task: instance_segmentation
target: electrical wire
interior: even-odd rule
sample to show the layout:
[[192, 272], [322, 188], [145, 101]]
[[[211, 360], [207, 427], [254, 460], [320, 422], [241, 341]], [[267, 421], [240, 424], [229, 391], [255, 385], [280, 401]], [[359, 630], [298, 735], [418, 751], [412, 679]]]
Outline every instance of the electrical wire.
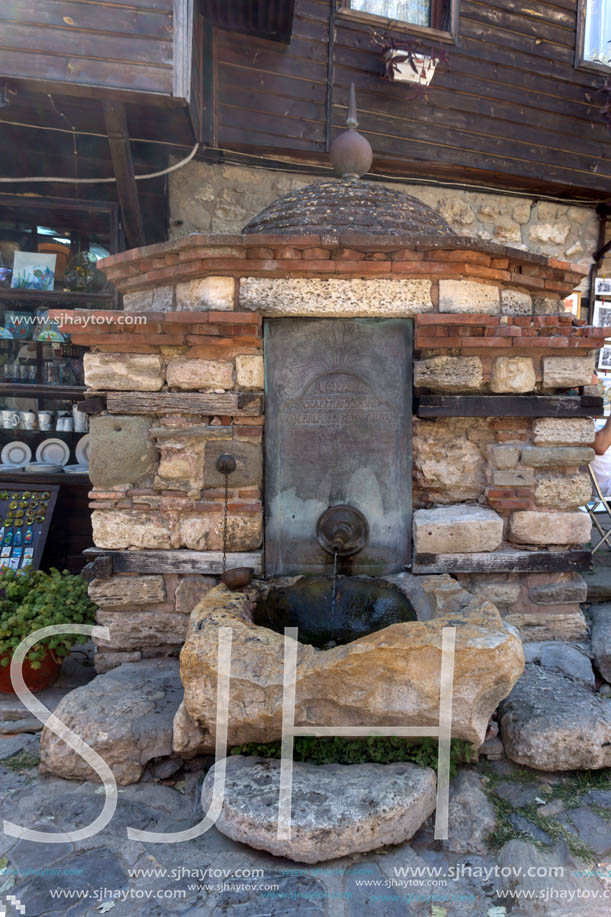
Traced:
[[[27, 182], [38, 183], [43, 182], [47, 183], [90, 184], [109, 183], [116, 182], [116, 177], [102, 178], [85, 178], [45, 177], [29, 177], [12, 178], [0, 177], [0, 183], [20, 183]], [[189, 155], [182, 160], [162, 170], [147, 174], [135, 175], [135, 180], [145, 180], [161, 177], [183, 167], [191, 161], [197, 152], [200, 145], [198, 141], [194, 146]]]

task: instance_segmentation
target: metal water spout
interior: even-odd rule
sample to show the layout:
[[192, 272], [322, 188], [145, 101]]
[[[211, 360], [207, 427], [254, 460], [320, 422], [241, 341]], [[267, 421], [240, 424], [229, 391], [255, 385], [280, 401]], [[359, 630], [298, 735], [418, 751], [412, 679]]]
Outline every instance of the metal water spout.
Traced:
[[323, 550], [333, 556], [346, 557], [358, 554], [366, 546], [368, 538], [368, 524], [366, 519], [360, 511], [348, 505], [339, 504], [326, 509], [318, 519], [317, 526], [317, 539]]

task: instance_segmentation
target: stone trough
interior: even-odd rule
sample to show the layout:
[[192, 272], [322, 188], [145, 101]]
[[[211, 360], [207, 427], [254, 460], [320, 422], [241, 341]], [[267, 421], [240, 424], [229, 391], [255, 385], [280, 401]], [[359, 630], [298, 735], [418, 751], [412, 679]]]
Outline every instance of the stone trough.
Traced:
[[[399, 620], [386, 626], [383, 618], [373, 623], [372, 632], [358, 635], [342, 644], [322, 649], [302, 641], [297, 648], [295, 726], [438, 726], [439, 719], [441, 641], [443, 627], [456, 627], [452, 736], [481, 745], [490, 716], [521, 675], [525, 663], [522, 645], [515, 628], [504, 622], [494, 604], [469, 593], [448, 575], [419, 577], [404, 573], [375, 580], [400, 598], [406, 598], [416, 620]], [[192, 612], [188, 635], [181, 653], [181, 677], [186, 695], [174, 723], [174, 752], [183, 756], [215, 750], [218, 671], [217, 647], [220, 626], [232, 628], [232, 650], [228, 737], [229, 747], [248, 742], [264, 743], [281, 738], [282, 712], [284, 636], [275, 629], [255, 623], [262, 602], [274, 590], [303, 590], [304, 577], [256, 582], [240, 593], [233, 593], [221, 585], [212, 589]], [[372, 582], [367, 576], [352, 579], [370, 590]]]

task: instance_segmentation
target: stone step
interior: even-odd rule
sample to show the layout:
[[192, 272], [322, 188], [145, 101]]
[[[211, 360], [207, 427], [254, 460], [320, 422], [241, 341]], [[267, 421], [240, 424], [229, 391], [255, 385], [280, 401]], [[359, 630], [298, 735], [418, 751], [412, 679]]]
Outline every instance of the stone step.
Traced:
[[[409, 763], [399, 763], [384, 765], [370, 763], [357, 765], [293, 763], [291, 793], [291, 837], [285, 841], [277, 837], [280, 772], [280, 761], [255, 757], [230, 756], [226, 761], [226, 781], [222, 811], [216, 823], [217, 830], [234, 840], [282, 857], [308, 864], [375, 849], [381, 846], [399, 844], [411, 838], [435, 809], [436, 779], [434, 770]], [[218, 763], [207, 773], [202, 790], [203, 811], [209, 811]]]

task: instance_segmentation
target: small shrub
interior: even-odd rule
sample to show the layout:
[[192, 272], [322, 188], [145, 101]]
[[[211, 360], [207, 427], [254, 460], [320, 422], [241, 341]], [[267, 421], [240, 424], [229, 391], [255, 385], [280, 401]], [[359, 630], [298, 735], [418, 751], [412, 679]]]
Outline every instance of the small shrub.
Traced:
[[[293, 760], [319, 765], [332, 763], [347, 764], [376, 763], [385, 764], [403, 762], [411, 762], [437, 770], [438, 745], [435, 740], [427, 738], [420, 741], [395, 737], [372, 737], [351, 739], [335, 737], [331, 738], [322, 738], [302, 736], [295, 738]], [[248, 743], [234, 747], [231, 751], [231, 755], [252, 755], [267, 758], [281, 758], [281, 744], [279, 740], [266, 744]], [[471, 762], [472, 753], [471, 744], [460, 740], [452, 740], [450, 754], [450, 775], [454, 777], [458, 764]]]
[[[51, 625], [78, 623], [95, 623], [95, 607], [87, 595], [87, 583], [80, 576], [52, 569], [49, 573], [29, 569], [24, 571], [4, 571], [0, 576], [0, 665], [7, 666], [15, 649], [24, 638], [43, 627]], [[62, 634], [49, 637], [36, 644], [25, 657], [34, 669], [39, 669], [48, 647], [58, 659], [67, 656], [72, 646], [82, 638], [77, 634]]]

